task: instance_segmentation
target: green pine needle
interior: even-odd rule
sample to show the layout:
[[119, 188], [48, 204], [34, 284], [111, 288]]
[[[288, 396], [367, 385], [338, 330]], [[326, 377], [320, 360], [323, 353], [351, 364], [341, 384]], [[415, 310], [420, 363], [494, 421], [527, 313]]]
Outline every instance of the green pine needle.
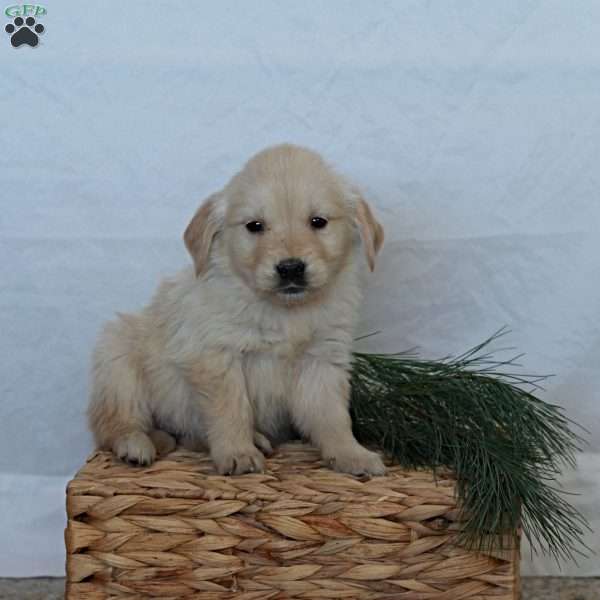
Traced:
[[534, 550], [554, 556], [557, 561], [582, 555], [584, 533], [589, 527], [584, 517], [564, 499], [565, 492], [552, 487], [564, 465], [575, 467], [575, 453], [581, 450], [584, 440], [571, 429], [575, 424], [564, 415], [561, 408], [544, 402], [534, 395], [544, 377], [511, 372], [520, 356], [504, 361], [494, 359], [487, 347], [508, 331], [502, 329], [487, 340], [458, 357], [448, 357], [441, 360], [422, 360], [413, 352], [389, 354], [354, 353], [351, 410], [356, 436], [363, 443], [381, 448], [400, 464], [408, 468], [450, 468], [456, 474], [458, 499], [462, 508], [462, 530], [460, 542], [475, 550], [502, 550], [507, 535], [515, 539], [520, 528]]

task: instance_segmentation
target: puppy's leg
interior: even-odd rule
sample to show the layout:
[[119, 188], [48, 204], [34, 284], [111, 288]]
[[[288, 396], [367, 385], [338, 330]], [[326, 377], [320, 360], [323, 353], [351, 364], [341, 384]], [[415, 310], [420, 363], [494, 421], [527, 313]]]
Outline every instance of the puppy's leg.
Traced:
[[205, 357], [201, 365], [190, 369], [190, 380], [198, 392], [198, 400], [203, 418], [207, 428], [206, 435], [211, 456], [219, 473], [236, 475], [251, 472], [262, 472], [264, 468], [264, 456], [255, 445], [254, 417], [252, 408], [247, 394], [244, 376], [240, 362], [222, 354], [216, 354], [210, 357]]
[[381, 475], [385, 473], [385, 467], [379, 455], [366, 449], [357, 442], [353, 435], [349, 407], [350, 387], [348, 374], [343, 368], [309, 358], [303, 360], [291, 402], [291, 413], [295, 424], [321, 451], [324, 460], [336, 470], [357, 475]]
[[112, 450], [116, 456], [132, 464], [151, 464], [156, 457], [156, 448], [148, 433], [152, 428], [152, 418], [148, 405], [141, 372], [132, 353], [129, 336], [130, 328], [126, 321], [121, 320], [109, 324], [102, 335], [94, 353], [91, 401], [88, 410], [89, 423], [96, 440], [98, 447]]

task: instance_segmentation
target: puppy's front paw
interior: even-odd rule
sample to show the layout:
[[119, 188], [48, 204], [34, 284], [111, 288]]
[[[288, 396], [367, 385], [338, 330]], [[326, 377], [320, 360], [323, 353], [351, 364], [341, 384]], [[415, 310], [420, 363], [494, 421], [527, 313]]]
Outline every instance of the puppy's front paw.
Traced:
[[217, 470], [220, 474], [231, 475], [240, 475], [245, 473], [260, 472], [264, 472], [264, 456], [256, 447], [252, 446], [247, 448], [237, 450], [233, 449], [223, 452], [212, 452], [212, 457]]
[[156, 456], [156, 449], [150, 437], [143, 432], [138, 431], [126, 434], [119, 437], [115, 440], [112, 447], [114, 454], [124, 461], [132, 465], [151, 465]]
[[175, 449], [177, 444], [175, 438], [165, 431], [155, 429], [149, 432], [148, 435], [155, 446], [156, 452], [159, 457], [164, 457]]
[[273, 453], [273, 448], [268, 438], [256, 430], [254, 433], [254, 443], [257, 448], [266, 456], [271, 456]]
[[325, 457], [324, 458], [334, 470], [360, 476], [371, 476], [384, 475], [386, 471], [385, 465], [380, 457], [377, 453], [370, 451], [358, 444], [347, 448], [343, 448]]

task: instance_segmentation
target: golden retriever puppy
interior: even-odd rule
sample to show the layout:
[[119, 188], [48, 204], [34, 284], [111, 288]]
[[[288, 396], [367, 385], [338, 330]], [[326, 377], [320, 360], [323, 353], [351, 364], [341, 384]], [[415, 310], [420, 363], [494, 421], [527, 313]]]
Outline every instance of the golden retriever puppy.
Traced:
[[362, 271], [372, 267], [383, 240], [383, 231], [362, 196], [314, 152], [293, 145], [279, 145], [257, 153], [229, 183], [202, 204], [184, 232], [184, 241], [195, 265], [162, 283], [150, 304], [138, 314], [122, 314], [104, 328], [95, 350], [89, 420], [98, 445], [131, 463], [150, 464], [158, 454], [172, 450], [176, 439], [189, 448], [207, 447], [219, 473], [232, 474], [261, 471], [272, 443], [280, 443], [296, 432], [316, 445], [332, 468], [348, 473], [378, 475], [385, 472], [380, 456], [358, 444], [352, 433], [349, 413], [351, 345], [361, 296]]

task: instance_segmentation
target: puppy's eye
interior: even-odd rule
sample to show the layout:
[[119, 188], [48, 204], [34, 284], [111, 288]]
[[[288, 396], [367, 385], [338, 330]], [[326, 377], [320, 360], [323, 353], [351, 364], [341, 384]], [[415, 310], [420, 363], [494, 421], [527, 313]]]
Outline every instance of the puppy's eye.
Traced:
[[311, 227], [315, 229], [321, 229], [325, 228], [328, 223], [327, 219], [320, 217], [316, 216], [318, 217], [312, 217], [310, 221]]
[[260, 221], [251, 221], [247, 223], [246, 224], [246, 228], [249, 232], [254, 233], [260, 233], [264, 231], [264, 224]]

